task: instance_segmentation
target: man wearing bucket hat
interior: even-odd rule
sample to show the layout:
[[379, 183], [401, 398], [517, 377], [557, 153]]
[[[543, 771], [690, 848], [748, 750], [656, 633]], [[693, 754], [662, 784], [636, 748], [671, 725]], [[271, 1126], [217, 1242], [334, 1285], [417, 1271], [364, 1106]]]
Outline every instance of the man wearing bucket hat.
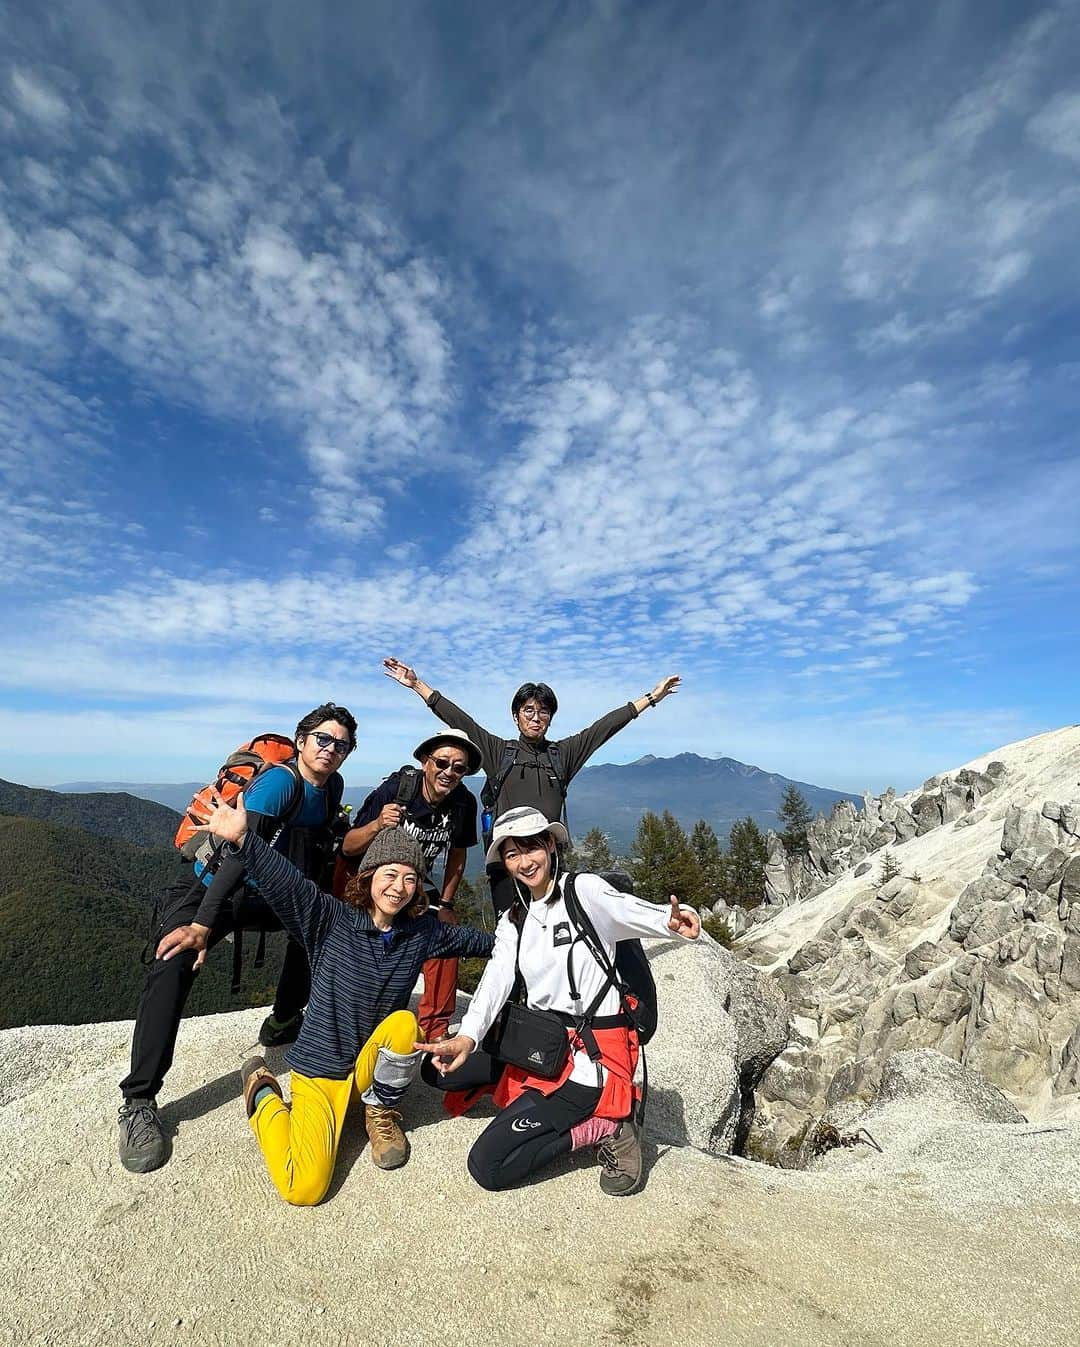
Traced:
[[[406, 766], [393, 773], [365, 799], [357, 814], [355, 826], [345, 835], [341, 851], [348, 862], [363, 856], [379, 834], [390, 828], [401, 827], [418, 840], [429, 877], [442, 862], [441, 882], [428, 881], [428, 897], [444, 922], [457, 925], [453, 902], [465, 868], [468, 847], [477, 844], [477, 801], [462, 781], [481, 767], [481, 752], [463, 731], [446, 727], [425, 739], [413, 751], [421, 771]], [[424, 991], [418, 1014], [422, 1034], [430, 1040], [445, 1036], [456, 1001], [458, 966], [457, 959], [433, 959], [424, 964]]]

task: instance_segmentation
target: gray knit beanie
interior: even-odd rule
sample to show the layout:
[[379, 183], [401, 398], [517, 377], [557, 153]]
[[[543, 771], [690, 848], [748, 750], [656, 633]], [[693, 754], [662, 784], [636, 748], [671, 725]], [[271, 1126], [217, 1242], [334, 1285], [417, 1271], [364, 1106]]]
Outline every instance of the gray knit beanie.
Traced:
[[364, 853], [360, 862], [360, 873], [372, 871], [380, 866], [390, 864], [404, 864], [413, 867], [421, 879], [425, 876], [424, 858], [418, 839], [399, 825], [379, 831]]

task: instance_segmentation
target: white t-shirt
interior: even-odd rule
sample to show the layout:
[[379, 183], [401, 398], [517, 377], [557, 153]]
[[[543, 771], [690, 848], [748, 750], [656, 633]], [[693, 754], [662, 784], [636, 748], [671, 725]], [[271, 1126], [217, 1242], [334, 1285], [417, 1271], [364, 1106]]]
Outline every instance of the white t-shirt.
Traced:
[[[549, 904], [544, 898], [531, 901], [521, 930], [519, 963], [530, 1007], [581, 1015], [592, 1003], [605, 983], [605, 974], [582, 940], [573, 944], [573, 971], [581, 999], [576, 1005], [571, 999], [566, 956], [578, 932], [570, 921], [562, 895], [563, 876], [559, 876], [559, 896]], [[578, 874], [575, 891], [610, 959], [619, 940], [640, 937], [684, 938], [669, 931], [670, 906], [654, 904], [616, 890], [596, 874]], [[513, 989], [519, 932], [506, 913], [497, 926], [493, 953], [459, 1029], [479, 1045]], [[585, 1052], [575, 1052], [571, 1080], [591, 1087], [602, 1083], [596, 1067]], [[599, 1016], [617, 1015], [621, 1008], [618, 990], [610, 985], [595, 1013]]]

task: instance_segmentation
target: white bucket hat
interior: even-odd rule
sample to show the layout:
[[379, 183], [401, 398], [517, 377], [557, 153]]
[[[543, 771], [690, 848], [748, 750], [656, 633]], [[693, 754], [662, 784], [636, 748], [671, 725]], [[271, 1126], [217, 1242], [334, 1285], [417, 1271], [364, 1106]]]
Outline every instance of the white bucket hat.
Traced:
[[417, 761], [423, 762], [424, 757], [430, 755], [435, 748], [441, 744], [459, 747], [468, 755], [468, 768], [467, 775], [472, 775], [479, 771], [482, 764], [482, 755], [478, 746], [470, 740], [465, 732], [454, 728], [445, 728], [430, 736], [417, 746], [413, 755]]
[[500, 815], [493, 825], [492, 841], [486, 853], [486, 864], [496, 863], [500, 860], [499, 851], [502, 842], [510, 838], [532, 837], [547, 832], [561, 845], [569, 845], [569, 834], [563, 823], [549, 821], [541, 811], [532, 807], [523, 806], [509, 810]]

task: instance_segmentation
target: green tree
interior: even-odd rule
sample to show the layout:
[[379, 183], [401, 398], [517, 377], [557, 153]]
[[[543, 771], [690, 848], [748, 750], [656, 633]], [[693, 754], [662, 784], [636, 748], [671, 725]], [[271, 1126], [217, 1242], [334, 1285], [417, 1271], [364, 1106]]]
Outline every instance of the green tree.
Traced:
[[614, 870], [617, 864], [610, 848], [609, 839], [599, 828], [593, 827], [573, 849], [570, 859], [574, 869], [590, 873], [602, 873]]
[[725, 898], [729, 905], [739, 905], [748, 909], [756, 907], [764, 898], [764, 874], [767, 857], [767, 841], [757, 824], [750, 816], [733, 824], [729, 837], [726, 872]]
[[642, 817], [632, 846], [630, 868], [636, 894], [653, 902], [664, 902], [672, 892], [687, 903], [699, 900], [704, 888], [701, 870], [686, 833], [670, 811], [665, 811], [661, 817], [648, 810]]
[[880, 887], [901, 874], [901, 866], [894, 856], [887, 849], [883, 855], [881, 874], [878, 884]]
[[700, 868], [704, 890], [703, 896], [710, 902], [714, 902], [724, 894], [726, 882], [724, 853], [716, 833], [706, 820], [698, 820], [695, 824], [690, 837], [690, 844]]
[[807, 829], [813, 818], [813, 813], [805, 798], [795, 785], [790, 785], [785, 789], [778, 813], [779, 819], [783, 826], [779, 836], [788, 855], [808, 855]]

